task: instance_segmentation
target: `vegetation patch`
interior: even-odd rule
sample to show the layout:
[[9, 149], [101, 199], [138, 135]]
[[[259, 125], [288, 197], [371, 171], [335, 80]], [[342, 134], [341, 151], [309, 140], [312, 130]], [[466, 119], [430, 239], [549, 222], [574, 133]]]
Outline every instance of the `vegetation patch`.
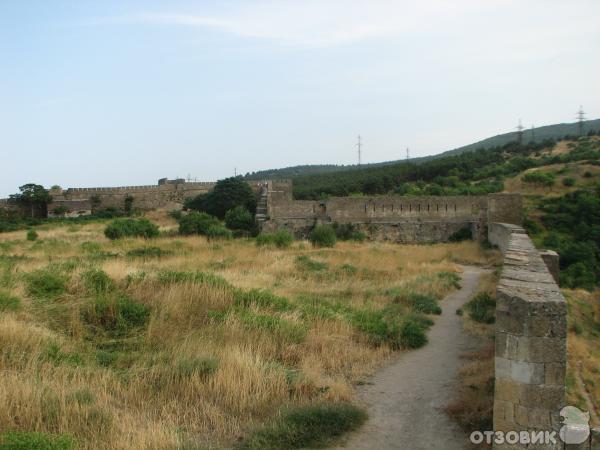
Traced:
[[328, 225], [317, 225], [311, 232], [309, 235], [309, 240], [314, 247], [334, 247], [337, 240], [335, 231], [333, 227]]
[[0, 311], [17, 311], [21, 309], [21, 301], [19, 298], [12, 295], [7, 292], [0, 290]]
[[179, 378], [189, 378], [193, 376], [205, 377], [211, 375], [218, 369], [219, 363], [218, 359], [214, 358], [208, 358], [183, 358], [178, 361], [176, 365], [176, 373]]
[[150, 247], [142, 247], [134, 249], [128, 251], [126, 255], [129, 257], [152, 258], [158, 258], [167, 255], [171, 254], [171, 252], [164, 250], [159, 247], [152, 246]]
[[259, 246], [263, 246], [272, 245], [278, 248], [287, 248], [291, 246], [294, 240], [293, 236], [286, 230], [282, 229], [276, 231], [272, 233], [262, 233], [256, 237], [256, 244]]
[[307, 330], [304, 325], [279, 317], [266, 314], [260, 314], [245, 310], [240, 310], [236, 315], [245, 326], [251, 329], [265, 330], [278, 335], [290, 342], [299, 343], [305, 339]]
[[271, 424], [254, 432], [237, 447], [241, 449], [249, 450], [270, 449], [321, 448], [327, 446], [343, 434], [357, 428], [364, 423], [367, 417], [366, 411], [348, 403], [327, 404], [323, 403], [290, 409], [282, 413], [280, 417]]
[[158, 271], [156, 276], [158, 281], [163, 284], [184, 283], [192, 283], [205, 284], [214, 287], [232, 289], [232, 287], [229, 282], [222, 277], [212, 273], [202, 272], [198, 271], [194, 272], [187, 272], [168, 270]]
[[113, 280], [103, 271], [99, 269], [90, 269], [82, 273], [81, 277], [87, 290], [92, 293], [97, 294], [105, 294], [113, 290], [115, 287]]
[[75, 440], [69, 436], [27, 431], [15, 431], [7, 431], [0, 434], [0, 450], [68, 450], [75, 449], [77, 444]]
[[92, 301], [82, 312], [82, 317], [85, 322], [94, 328], [99, 329], [119, 335], [126, 333], [136, 328], [146, 325], [150, 315], [150, 309], [146, 306], [131, 299], [124, 295], [118, 295], [109, 297], [99, 297]]
[[258, 289], [252, 289], [248, 291], [237, 290], [235, 294], [235, 301], [237, 306], [245, 307], [256, 306], [260, 308], [264, 308], [271, 309], [275, 311], [289, 311], [295, 308], [287, 298], [275, 295], [269, 291]]
[[40, 299], [54, 299], [66, 292], [66, 285], [69, 279], [67, 275], [61, 273], [56, 270], [44, 269], [40, 269], [31, 272], [25, 275], [26, 288], [29, 296]]
[[112, 240], [128, 237], [141, 237], [147, 239], [157, 237], [159, 234], [158, 226], [146, 219], [119, 218], [115, 220], [107, 226], [104, 232], [106, 237]]
[[465, 305], [471, 319], [480, 323], [491, 324], [495, 322], [496, 301], [488, 292], [480, 292]]
[[296, 266], [299, 270], [309, 272], [318, 272], [318, 273], [326, 271], [329, 267], [327, 263], [314, 260], [305, 255], [301, 255], [296, 257]]

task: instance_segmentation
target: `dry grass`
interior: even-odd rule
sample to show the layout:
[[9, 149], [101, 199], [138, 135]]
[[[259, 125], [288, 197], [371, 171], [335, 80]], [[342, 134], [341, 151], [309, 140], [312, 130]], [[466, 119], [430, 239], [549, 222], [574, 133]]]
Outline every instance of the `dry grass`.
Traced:
[[[304, 297], [339, 304], [349, 308], [380, 309], [393, 300], [386, 290], [393, 288], [415, 288], [441, 297], [451, 288], [436, 277], [436, 273], [460, 271], [456, 263], [489, 264], [498, 254], [484, 251], [475, 243], [404, 246], [374, 243], [364, 244], [343, 243], [332, 249], [314, 250], [305, 243], [295, 243], [291, 250], [259, 248], [249, 239], [215, 243], [200, 237], [162, 237], [149, 242], [137, 239], [111, 242], [104, 238], [102, 222], [83, 225], [41, 227], [38, 242], [25, 241], [25, 232], [0, 234], [0, 291], [21, 298], [21, 310], [0, 312], [0, 429], [33, 430], [74, 436], [82, 449], [154, 449], [186, 447], [228, 447], [252, 428], [272, 418], [281, 407], [320, 401], [353, 401], [355, 383], [372, 373], [394, 351], [386, 345], [377, 346], [340, 314], [324, 317], [303, 314]], [[81, 275], [92, 266], [108, 274], [121, 293], [150, 308], [148, 324], [119, 334], [92, 327], [84, 318], [95, 299]], [[238, 289], [267, 288], [291, 302], [292, 308], [279, 310], [254, 304], [244, 311], [251, 317], [269, 316], [275, 325], [250, 327], [246, 316], [230, 312], [236, 300], [231, 285]], [[46, 266], [69, 275], [66, 292], [52, 300], [29, 297], [25, 275]], [[227, 280], [230, 286], [190, 281], [171, 283], [157, 282], [157, 273], [166, 271], [211, 272]], [[328, 265], [322, 273], [299, 268], [296, 258], [303, 255]], [[127, 257], [127, 251], [148, 246], [164, 250], [162, 257]], [[165, 230], [173, 227], [174, 222], [163, 216], [154, 217]]]
[[568, 347], [567, 398], [568, 403], [576, 406], [583, 410], [590, 411], [593, 425], [600, 426], [600, 289], [592, 293], [582, 290], [570, 290], [564, 289], [563, 291], [568, 303], [568, 314], [569, 331], [567, 343]]

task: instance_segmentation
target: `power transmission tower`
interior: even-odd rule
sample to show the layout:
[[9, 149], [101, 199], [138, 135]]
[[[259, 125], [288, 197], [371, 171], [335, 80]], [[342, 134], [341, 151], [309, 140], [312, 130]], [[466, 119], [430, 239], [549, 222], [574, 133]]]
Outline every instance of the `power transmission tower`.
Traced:
[[579, 136], [583, 136], [583, 132], [585, 116], [585, 112], [580, 104], [579, 112], [578, 110], [576, 117], [578, 120]]
[[531, 126], [531, 140], [534, 141], [535, 141], [535, 131], [533, 123]]
[[237, 177], [237, 167], [234, 167], [234, 177]]
[[522, 144], [523, 134], [524, 127], [523, 127], [521, 119], [519, 119], [519, 122], [517, 128], [516, 126], [517, 132], [517, 139], [520, 146]]
[[358, 140], [357, 144], [358, 150], [358, 165], [361, 165], [361, 149], [362, 145], [361, 141], [361, 137], [362, 136], [358, 135]]
[[406, 149], [406, 160], [408, 161], [410, 158], [410, 152], [408, 146]]

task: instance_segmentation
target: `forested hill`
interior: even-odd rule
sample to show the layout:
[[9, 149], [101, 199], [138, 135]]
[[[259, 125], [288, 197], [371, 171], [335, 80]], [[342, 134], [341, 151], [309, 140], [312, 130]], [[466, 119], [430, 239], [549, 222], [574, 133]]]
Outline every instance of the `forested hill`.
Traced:
[[[320, 174], [361, 169], [366, 169], [388, 165], [397, 164], [405, 160], [398, 160], [385, 162], [357, 165], [302, 165], [276, 169], [263, 170], [246, 174], [244, 178], [249, 180], [294, 178], [306, 175]], [[517, 139], [517, 132], [510, 132], [485, 139], [481, 141], [435, 155], [411, 159], [412, 163], [420, 163], [434, 159], [469, 152], [477, 149], [501, 146]], [[557, 124], [535, 128], [534, 137], [531, 130], [524, 131], [524, 143], [533, 140], [539, 142], [548, 139], [560, 139], [566, 136], [577, 136], [579, 132], [577, 123], [569, 123], [567, 124]], [[587, 121], [584, 124], [584, 131], [586, 134], [589, 130], [600, 131], [600, 119]]]

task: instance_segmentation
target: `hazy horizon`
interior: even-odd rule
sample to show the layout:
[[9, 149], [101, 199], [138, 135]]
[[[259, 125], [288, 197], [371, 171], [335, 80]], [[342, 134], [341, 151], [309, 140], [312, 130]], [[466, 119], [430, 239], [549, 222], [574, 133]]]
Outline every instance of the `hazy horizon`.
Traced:
[[525, 127], [574, 122], [577, 109], [583, 104], [588, 119], [600, 118], [599, 59], [594, 57], [600, 45], [600, 30], [595, 23], [600, 14], [600, 3], [592, 1], [505, 1], [411, 2], [334, 0], [284, 1], [134, 1], [78, 2], [60, 1], [3, 2], [0, 6], [0, 56], [0, 146], [5, 169], [0, 184], [0, 197], [6, 197], [27, 182], [75, 187], [153, 184], [160, 178], [191, 177], [206, 181], [259, 170], [307, 164], [356, 164], [356, 135], [363, 137], [363, 163], [403, 159], [408, 146], [412, 157], [431, 155], [514, 130], [520, 117]]

